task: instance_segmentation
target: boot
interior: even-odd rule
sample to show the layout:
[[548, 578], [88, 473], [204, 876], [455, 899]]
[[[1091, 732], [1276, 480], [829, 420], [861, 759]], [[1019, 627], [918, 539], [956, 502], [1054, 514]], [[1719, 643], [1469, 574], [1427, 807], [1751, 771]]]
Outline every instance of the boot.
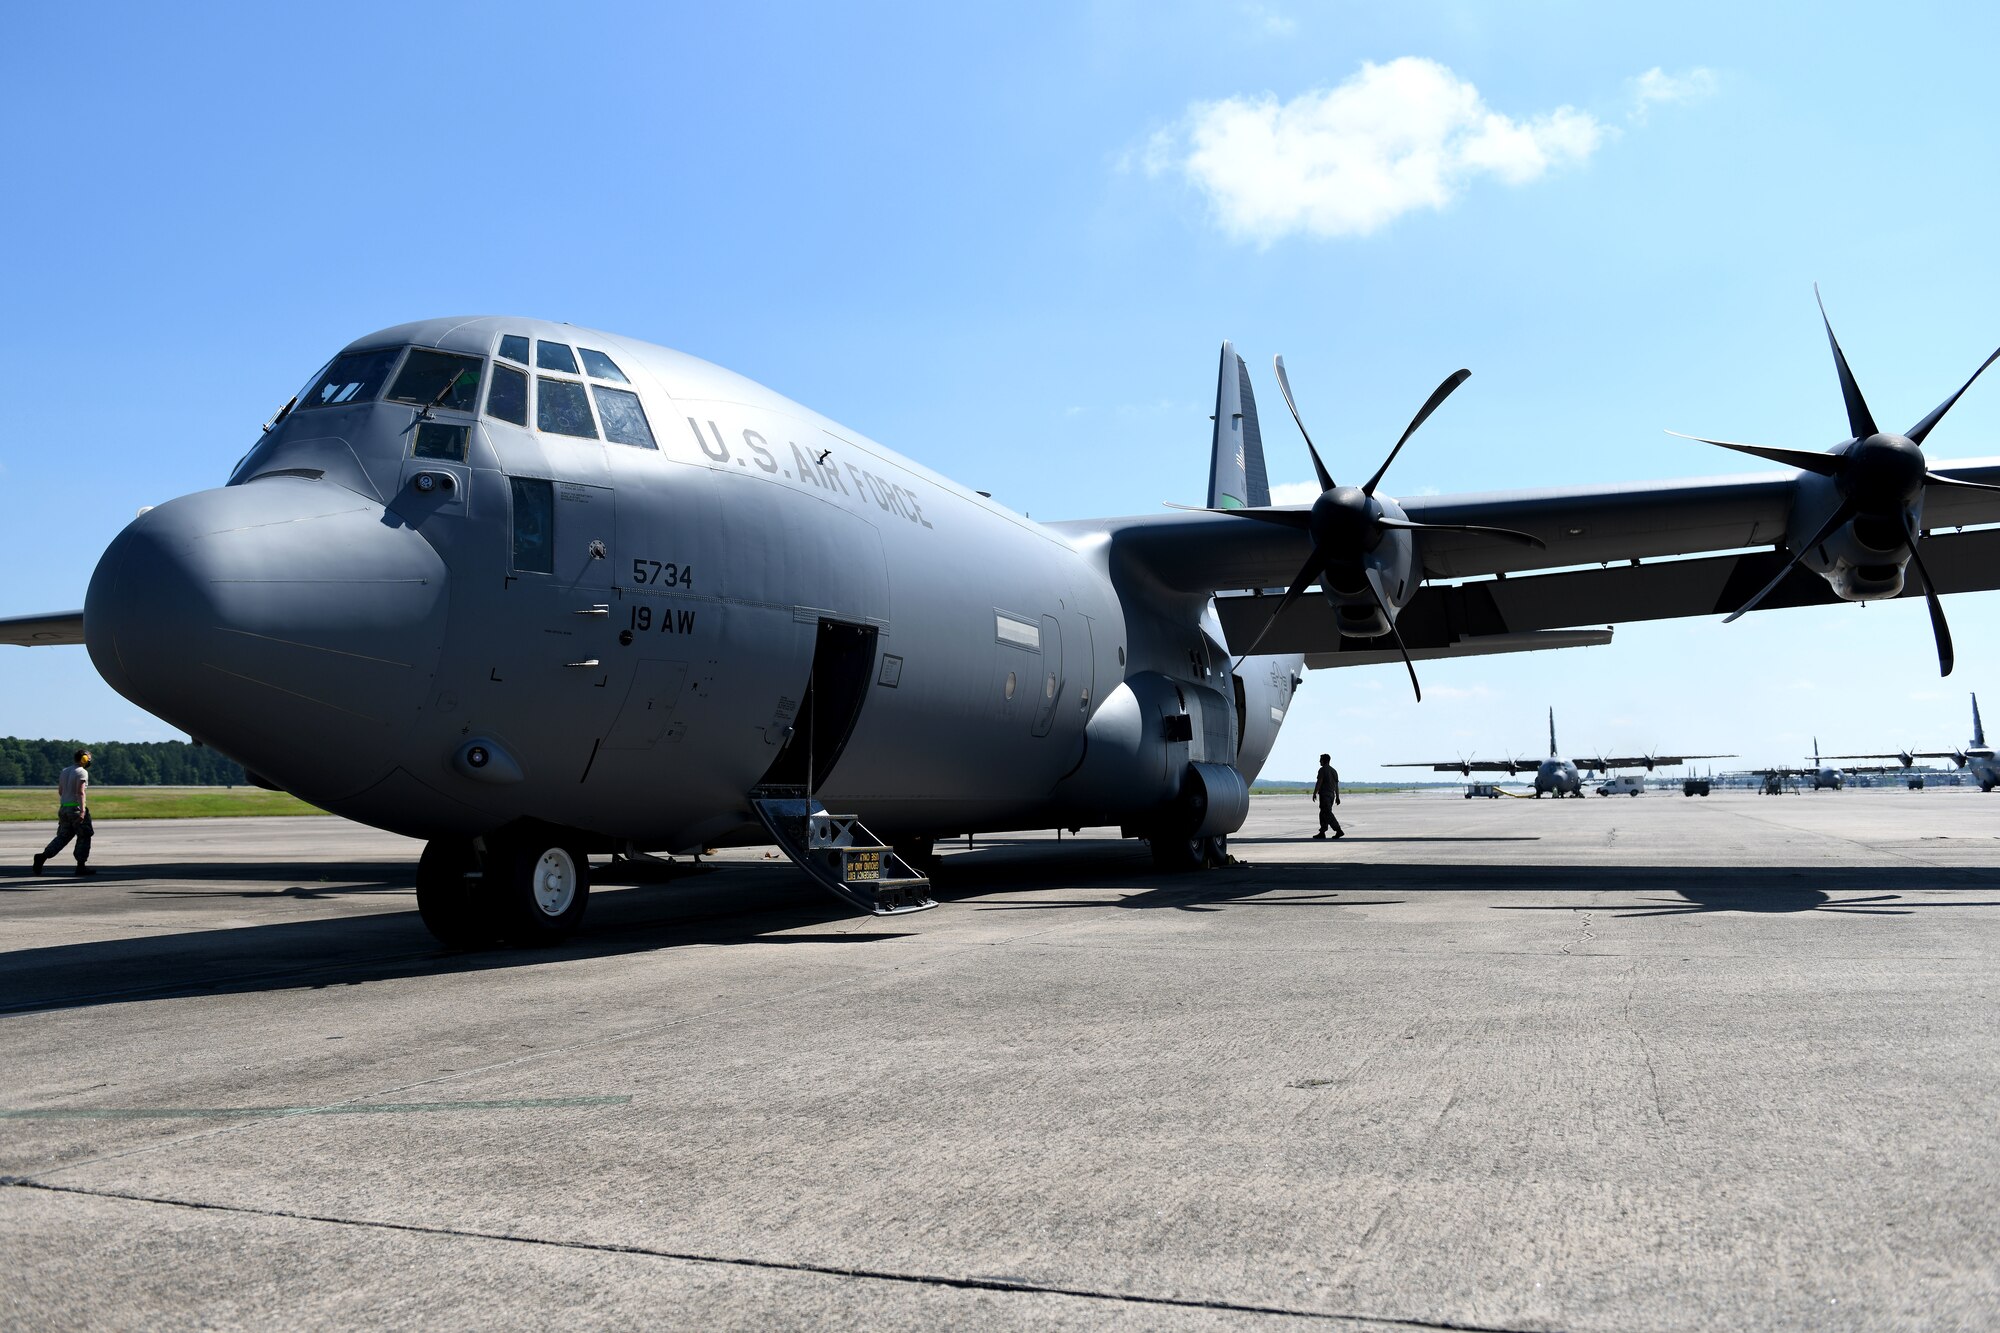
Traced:
[[42, 875], [45, 862], [47, 858], [45, 853], [36, 853], [33, 857], [33, 865], [32, 874], [38, 876]]
[[91, 875], [97, 873], [94, 867], [92, 867], [80, 861], [77, 865], [75, 873], [79, 876]]

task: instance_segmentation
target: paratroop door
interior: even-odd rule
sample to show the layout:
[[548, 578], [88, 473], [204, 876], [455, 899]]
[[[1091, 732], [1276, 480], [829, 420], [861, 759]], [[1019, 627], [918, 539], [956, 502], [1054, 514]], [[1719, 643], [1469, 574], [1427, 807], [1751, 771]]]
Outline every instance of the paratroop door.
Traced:
[[1041, 619], [1042, 678], [1037, 682], [1037, 709], [1031, 733], [1038, 737], [1049, 735], [1053, 723], [1057, 705], [1063, 693], [1064, 684], [1062, 640], [1060, 624], [1056, 617], [1045, 614]]

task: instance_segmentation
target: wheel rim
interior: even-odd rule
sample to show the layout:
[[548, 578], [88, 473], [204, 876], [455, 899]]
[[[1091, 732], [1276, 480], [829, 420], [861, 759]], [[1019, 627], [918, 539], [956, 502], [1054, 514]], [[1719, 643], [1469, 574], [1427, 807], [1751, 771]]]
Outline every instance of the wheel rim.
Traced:
[[578, 881], [576, 860], [566, 849], [555, 847], [544, 851], [534, 864], [531, 877], [531, 889], [536, 907], [545, 917], [559, 917], [564, 914], [575, 900]]

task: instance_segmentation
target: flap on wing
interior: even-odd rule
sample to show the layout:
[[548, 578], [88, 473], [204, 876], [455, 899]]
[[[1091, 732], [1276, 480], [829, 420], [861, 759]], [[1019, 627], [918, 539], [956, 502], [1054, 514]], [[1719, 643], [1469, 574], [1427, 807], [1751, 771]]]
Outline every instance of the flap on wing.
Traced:
[[23, 646], [80, 645], [84, 643], [83, 611], [75, 611], [0, 619], [0, 643]]

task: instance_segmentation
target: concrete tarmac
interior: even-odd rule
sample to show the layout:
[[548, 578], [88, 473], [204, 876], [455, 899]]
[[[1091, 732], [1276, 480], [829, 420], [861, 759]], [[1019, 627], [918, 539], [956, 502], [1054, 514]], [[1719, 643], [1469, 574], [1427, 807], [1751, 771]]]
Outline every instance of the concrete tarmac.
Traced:
[[[5, 1328], [648, 1325], [691, 1326], [1494, 1329], [1989, 1328], [2000, 1319], [2000, 794], [1873, 789], [1807, 795], [1467, 801], [1445, 793], [1348, 799], [1346, 840], [1314, 843], [1306, 798], [1257, 798], [1230, 870], [1161, 877], [1137, 844], [1090, 838], [985, 840], [945, 858], [935, 912], [857, 920], [760, 850], [729, 852], [696, 876], [597, 890], [581, 936], [557, 951], [451, 954], [433, 947], [413, 908], [414, 843], [330, 819], [103, 823], [95, 879], [0, 873], [0, 1319]], [[0, 866], [24, 865], [49, 829], [0, 824]]]

